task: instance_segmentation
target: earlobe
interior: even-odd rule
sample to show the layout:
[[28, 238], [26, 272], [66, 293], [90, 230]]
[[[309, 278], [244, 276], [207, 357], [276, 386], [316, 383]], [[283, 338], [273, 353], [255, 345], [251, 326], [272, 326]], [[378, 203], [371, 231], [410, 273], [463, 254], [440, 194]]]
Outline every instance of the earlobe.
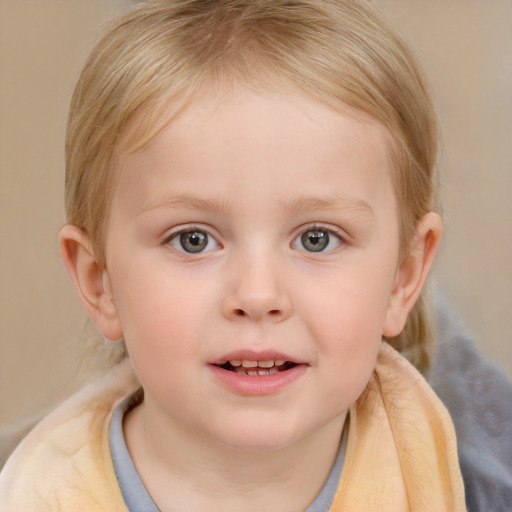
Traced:
[[419, 220], [414, 238], [411, 243], [409, 253], [401, 263], [398, 269], [386, 316], [382, 335], [389, 337], [397, 336], [404, 329], [409, 313], [418, 299], [431, 269], [441, 240], [442, 232], [442, 221], [440, 215], [430, 211]]
[[66, 225], [61, 230], [59, 234], [59, 246], [61, 257], [82, 302], [97, 327], [107, 339], [114, 340], [122, 338], [123, 334], [112, 292], [110, 280], [107, 272], [94, 257], [89, 238], [85, 232], [76, 226]]

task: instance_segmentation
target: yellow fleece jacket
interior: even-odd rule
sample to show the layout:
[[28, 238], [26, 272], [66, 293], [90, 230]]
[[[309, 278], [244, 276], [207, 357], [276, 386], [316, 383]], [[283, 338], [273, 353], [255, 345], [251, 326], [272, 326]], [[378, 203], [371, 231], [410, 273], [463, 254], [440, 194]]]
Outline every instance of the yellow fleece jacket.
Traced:
[[[465, 512], [463, 485], [458, 463], [454, 430], [447, 411], [422, 377], [407, 361], [383, 342], [373, 375], [364, 393], [350, 409], [350, 424], [344, 465], [337, 491], [329, 512]], [[116, 478], [110, 454], [108, 434], [111, 417], [116, 405], [139, 386], [129, 364], [125, 362], [66, 401], [38, 425], [17, 448], [0, 474], [0, 512], [44, 512], [48, 511], [127, 512]]]

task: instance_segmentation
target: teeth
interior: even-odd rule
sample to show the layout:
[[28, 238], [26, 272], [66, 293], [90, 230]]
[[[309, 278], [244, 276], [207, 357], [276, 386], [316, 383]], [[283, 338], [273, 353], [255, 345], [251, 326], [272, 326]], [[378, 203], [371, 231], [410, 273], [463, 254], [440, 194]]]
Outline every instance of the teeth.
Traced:
[[229, 363], [233, 368], [236, 373], [253, 376], [256, 375], [266, 375], [278, 373], [278, 367], [283, 366], [286, 362], [286, 360], [267, 360], [263, 361], [249, 360], [229, 360]]
[[236, 367], [234, 371], [238, 374], [242, 375], [253, 376], [259, 375], [260, 376], [275, 374], [279, 372], [277, 368], [273, 367], [268, 369], [246, 369], [242, 366], [238, 367]]
[[[272, 368], [268, 369], [262, 369], [257, 371], [257, 374], [261, 376], [262, 375], [268, 375], [278, 373], [278, 372], [277, 368]], [[255, 372], [248, 372], [249, 376], [250, 375]]]
[[242, 366], [245, 368], [254, 368], [258, 367], [263, 368], [271, 368], [274, 366], [281, 366], [285, 364], [286, 360], [267, 360], [263, 361], [249, 360], [230, 360], [229, 363], [234, 367], [238, 367]]

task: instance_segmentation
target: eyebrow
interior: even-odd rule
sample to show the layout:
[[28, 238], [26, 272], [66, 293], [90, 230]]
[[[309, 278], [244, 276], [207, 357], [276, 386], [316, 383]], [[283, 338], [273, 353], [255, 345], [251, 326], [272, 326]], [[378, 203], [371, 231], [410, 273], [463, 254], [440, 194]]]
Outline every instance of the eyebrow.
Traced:
[[141, 215], [159, 208], [166, 208], [170, 209], [185, 208], [192, 210], [204, 210], [218, 212], [222, 212], [228, 210], [228, 203], [225, 201], [219, 201], [211, 199], [206, 199], [194, 196], [186, 195], [178, 195], [155, 200], [142, 207], [137, 215]]
[[[365, 201], [358, 198], [344, 197], [310, 197], [304, 196], [281, 202], [283, 209], [294, 214], [298, 214], [303, 212], [336, 211], [350, 212], [363, 215], [374, 219], [374, 212], [370, 205]], [[229, 201], [218, 201], [214, 199], [207, 199], [190, 195], [178, 195], [155, 200], [142, 207], [138, 213], [140, 215], [161, 208], [175, 209], [182, 208], [193, 210], [199, 210], [217, 212], [226, 212], [229, 208]]]
[[374, 211], [370, 205], [362, 199], [342, 196], [327, 197], [323, 198], [315, 197], [308, 197], [304, 196], [289, 201], [285, 201], [283, 205], [285, 209], [293, 213], [309, 212], [313, 211], [334, 211], [338, 212], [343, 211], [364, 215], [370, 218], [374, 218]]

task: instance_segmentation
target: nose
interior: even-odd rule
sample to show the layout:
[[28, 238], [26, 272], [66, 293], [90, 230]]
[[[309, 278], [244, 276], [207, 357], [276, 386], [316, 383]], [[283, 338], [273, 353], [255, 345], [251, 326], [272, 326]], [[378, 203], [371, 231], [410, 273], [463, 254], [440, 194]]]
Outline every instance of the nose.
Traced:
[[268, 258], [254, 257], [250, 259], [245, 258], [230, 268], [227, 283], [228, 288], [225, 295], [222, 306], [224, 316], [230, 320], [241, 321], [239, 320], [264, 321], [276, 323], [281, 322], [289, 318], [292, 312], [292, 304], [286, 288], [286, 277], [282, 270], [275, 262], [271, 262]]

